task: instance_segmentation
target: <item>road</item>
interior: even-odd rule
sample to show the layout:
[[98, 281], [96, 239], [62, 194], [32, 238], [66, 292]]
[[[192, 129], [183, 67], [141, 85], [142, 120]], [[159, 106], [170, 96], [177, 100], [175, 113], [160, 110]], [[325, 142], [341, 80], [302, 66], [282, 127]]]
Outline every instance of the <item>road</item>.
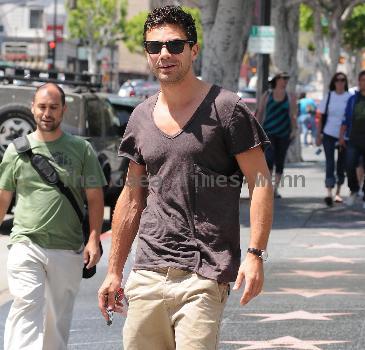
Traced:
[[[351, 209], [337, 203], [333, 208], [326, 208], [323, 201], [325, 194], [323, 182], [323, 155], [316, 156], [313, 148], [304, 149], [305, 162], [290, 165], [286, 172], [293, 180], [295, 176], [304, 176], [305, 183], [290, 187], [288, 182], [282, 189], [283, 198], [275, 201], [275, 218], [268, 249], [270, 257], [265, 266], [266, 279], [263, 293], [245, 307], [239, 307], [240, 292], [232, 293], [226, 306], [221, 329], [219, 350], [292, 349], [325, 350], [365, 350], [365, 212], [360, 201]], [[121, 331], [124, 320], [119, 314], [111, 327], [107, 327], [97, 308], [96, 292], [105, 274], [110, 241], [108, 236], [102, 241], [106, 252], [98, 266], [98, 272], [94, 279], [83, 281], [75, 308], [69, 344], [71, 350], [121, 349]], [[248, 199], [241, 198], [241, 225], [242, 251], [246, 251], [248, 238]], [[2, 341], [5, 318], [10, 305], [9, 301], [0, 305], [0, 345]], [[5, 268], [1, 263], [0, 268], [3, 272]]]

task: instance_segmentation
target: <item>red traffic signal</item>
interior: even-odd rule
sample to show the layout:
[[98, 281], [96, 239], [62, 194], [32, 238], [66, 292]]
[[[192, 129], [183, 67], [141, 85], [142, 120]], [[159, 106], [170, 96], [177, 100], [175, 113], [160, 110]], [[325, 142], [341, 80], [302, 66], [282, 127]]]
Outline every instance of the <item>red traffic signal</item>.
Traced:
[[50, 49], [55, 49], [56, 47], [56, 42], [54, 41], [50, 41], [48, 44]]

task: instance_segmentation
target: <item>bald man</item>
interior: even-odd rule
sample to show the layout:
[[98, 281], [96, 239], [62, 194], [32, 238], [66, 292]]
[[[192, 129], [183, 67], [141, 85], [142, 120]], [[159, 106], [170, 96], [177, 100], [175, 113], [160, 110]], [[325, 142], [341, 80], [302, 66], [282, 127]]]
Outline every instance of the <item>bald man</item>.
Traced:
[[74, 302], [80, 284], [84, 263], [89, 268], [95, 265], [100, 259], [99, 245], [104, 206], [102, 188], [106, 183], [101, 167], [90, 144], [81, 138], [63, 132], [61, 125], [66, 108], [64, 91], [57, 84], [47, 83], [36, 89], [31, 108], [36, 124], [36, 130], [27, 136], [32, 149], [33, 154], [41, 154], [47, 157], [56, 169], [62, 182], [71, 190], [80, 208], [83, 208], [83, 199], [86, 195], [89, 213], [90, 235], [88, 244], [84, 247], [80, 220], [74, 208], [56, 186], [52, 186], [44, 181], [30, 163], [28, 155], [17, 153], [14, 144], [10, 144], [5, 153], [0, 168], [0, 226], [8, 209], [14, 192], [17, 197], [13, 226], [10, 237], [10, 248], [7, 265], [9, 290], [14, 299], [5, 325], [4, 350], [40, 349], [66, 350], [68, 340]]

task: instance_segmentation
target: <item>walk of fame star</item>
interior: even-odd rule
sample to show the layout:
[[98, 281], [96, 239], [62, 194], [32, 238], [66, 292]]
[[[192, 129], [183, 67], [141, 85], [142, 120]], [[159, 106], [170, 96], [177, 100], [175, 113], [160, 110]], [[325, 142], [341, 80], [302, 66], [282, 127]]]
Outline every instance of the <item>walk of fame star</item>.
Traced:
[[345, 343], [349, 343], [349, 341], [310, 340], [302, 340], [294, 337], [288, 336], [283, 337], [270, 340], [262, 341], [221, 341], [222, 344], [248, 345], [234, 350], [261, 350], [266, 349], [270, 350], [275, 349], [287, 349], [310, 350], [322, 350], [315, 345], [325, 345]]
[[319, 234], [322, 236], [338, 238], [356, 237], [365, 237], [365, 233], [359, 232], [347, 232], [343, 233], [325, 232], [320, 232]]
[[289, 276], [295, 276], [293, 275], [300, 276], [309, 277], [318, 279], [332, 277], [365, 277], [365, 273], [364, 275], [352, 273], [351, 272], [350, 270], [328, 271], [318, 271], [298, 270], [291, 270], [290, 272], [286, 273], [275, 273], [272, 275]]
[[308, 298], [325, 295], [358, 295], [363, 293], [352, 292], [348, 292], [343, 289], [344, 288], [321, 289], [304, 289], [284, 288], [280, 288], [281, 292], [264, 292], [261, 294], [276, 294], [281, 295], [288, 294], [299, 295]]
[[330, 243], [332, 244], [320, 245], [297, 245], [297, 247], [304, 247], [308, 249], [347, 249], [352, 250], [357, 249], [361, 249], [365, 247], [365, 245], [345, 245], [337, 243]]
[[262, 314], [240, 314], [244, 316], [261, 317], [265, 317], [264, 319], [257, 321], [260, 322], [282, 321], [287, 320], [312, 320], [327, 321], [331, 321], [334, 316], [352, 315], [352, 313], [312, 313], [302, 310], [295, 311], [286, 313]]
[[364, 261], [365, 259], [363, 258], [342, 258], [331, 256], [323, 256], [321, 257], [313, 258], [309, 257], [297, 258], [288, 258], [291, 260], [295, 260], [299, 262], [300, 263], [306, 263], [325, 262], [335, 262], [342, 263], [355, 264], [355, 262], [360, 261]]

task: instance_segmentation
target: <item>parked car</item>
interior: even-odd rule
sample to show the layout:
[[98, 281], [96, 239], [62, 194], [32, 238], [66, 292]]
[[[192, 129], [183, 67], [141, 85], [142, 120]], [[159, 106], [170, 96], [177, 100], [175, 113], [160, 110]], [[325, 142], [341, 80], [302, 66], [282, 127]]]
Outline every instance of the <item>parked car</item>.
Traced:
[[132, 79], [127, 81], [123, 83], [119, 90], [118, 95], [121, 97], [138, 97], [147, 98], [159, 91], [160, 87], [159, 83], [155, 81], [149, 81], [142, 79]]
[[253, 113], [256, 111], [257, 103], [256, 94], [256, 90], [251, 88], [241, 88], [237, 93], [238, 95], [249, 108]]
[[[62, 126], [63, 130], [72, 134], [86, 138], [92, 145], [96, 152], [108, 184], [105, 189], [105, 205], [113, 208], [123, 185], [121, 180], [124, 176], [123, 160], [117, 157], [117, 152], [124, 130], [120, 125], [119, 119], [111, 104], [94, 92], [83, 89], [76, 92], [65, 87], [67, 109], [64, 115]], [[30, 133], [35, 129], [35, 124], [33, 116], [31, 112], [31, 104], [36, 88], [32, 86], [20, 86], [9, 84], [5, 85], [0, 85], [0, 160], [7, 147], [13, 139]]]
[[144, 101], [144, 98], [138, 97], [122, 97], [116, 94], [104, 93], [97, 93], [98, 96], [103, 99], [113, 107], [116, 116], [119, 120], [121, 132], [122, 136], [123, 135], [131, 114], [136, 106], [140, 103]]

